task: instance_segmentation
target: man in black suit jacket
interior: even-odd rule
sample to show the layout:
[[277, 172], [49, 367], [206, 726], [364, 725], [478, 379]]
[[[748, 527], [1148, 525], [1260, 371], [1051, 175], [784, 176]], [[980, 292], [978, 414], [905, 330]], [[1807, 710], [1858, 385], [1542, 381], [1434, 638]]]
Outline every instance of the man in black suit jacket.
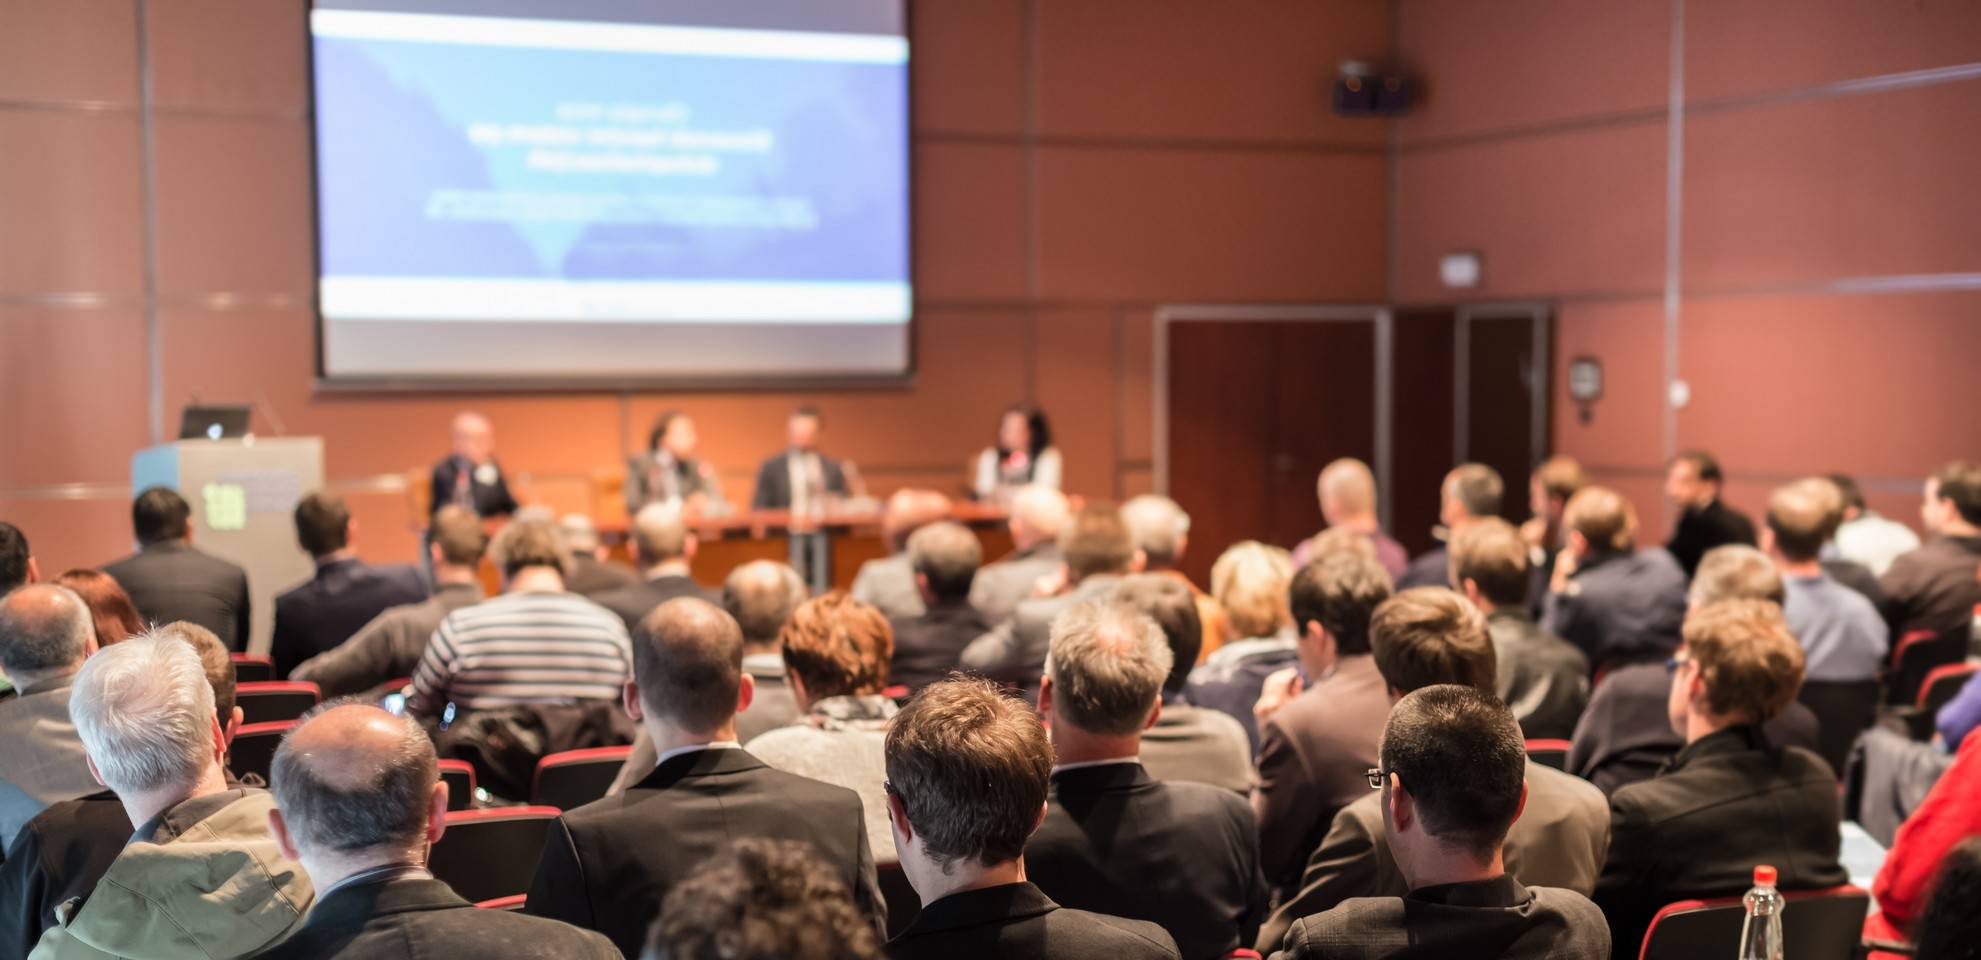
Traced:
[[452, 504], [470, 508], [483, 517], [509, 516], [517, 511], [518, 505], [506, 484], [506, 478], [493, 456], [493, 429], [488, 419], [478, 413], [462, 412], [455, 417], [452, 426], [453, 453], [434, 466], [431, 472], [430, 513]]
[[1687, 451], [1675, 457], [1668, 470], [1665, 492], [1681, 509], [1681, 516], [1666, 547], [1689, 578], [1694, 574], [1706, 553], [1717, 547], [1731, 544], [1756, 545], [1756, 527], [1748, 517], [1726, 506], [1720, 499], [1724, 477], [1717, 460], [1705, 451]]
[[630, 632], [650, 612], [666, 601], [682, 597], [713, 600], [709, 593], [691, 578], [689, 567], [698, 543], [679, 510], [664, 504], [654, 503], [642, 508], [633, 520], [630, 543], [633, 560], [642, 568], [643, 579], [637, 583], [592, 595], [592, 599], [620, 616]]
[[787, 422], [787, 449], [763, 461], [756, 481], [752, 509], [813, 511], [823, 509], [825, 497], [845, 497], [851, 494], [846, 470], [841, 463], [820, 453], [817, 448], [818, 435], [822, 425], [821, 415], [815, 407], [804, 405], [793, 411]]
[[369, 705], [347, 704], [313, 715], [286, 737], [275, 757], [270, 780], [277, 807], [269, 815], [271, 829], [283, 854], [301, 863], [318, 893], [305, 921], [289, 938], [257, 956], [285, 960], [427, 956], [458, 958], [585, 958], [612, 960], [620, 955], [604, 937], [561, 924], [503, 911], [478, 910], [425, 870], [426, 851], [443, 833], [449, 787], [438, 780], [436, 755], [430, 740], [418, 723]]
[[190, 506], [177, 492], [165, 487], [149, 487], [132, 502], [133, 531], [140, 546], [138, 553], [104, 566], [103, 571], [118, 582], [145, 623], [192, 622], [212, 631], [231, 651], [245, 650], [250, 637], [250, 599], [246, 573], [240, 566], [197, 550], [191, 543]]
[[1155, 924], [1061, 907], [1026, 879], [1025, 845], [1044, 817], [1053, 757], [1044, 732], [1031, 709], [984, 680], [954, 679], [929, 686], [896, 716], [885, 741], [889, 819], [904, 874], [923, 902], [914, 922], [887, 946], [893, 960], [966, 960], [970, 958], [1019, 957], [1060, 960], [1106, 957], [1116, 960], [1181, 960], [1171, 935]]
[[1025, 848], [1027, 876], [1047, 895], [1066, 906], [1157, 923], [1171, 934], [1184, 957], [1214, 958], [1253, 944], [1270, 895], [1260, 867], [1256, 821], [1245, 797], [1204, 783], [1154, 781], [1138, 760], [1141, 732], [1154, 723], [1174, 658], [1159, 624], [1132, 606], [1103, 602], [1075, 607], [1056, 621], [1039, 706], [1056, 756], [1046, 817]]
[[350, 511], [340, 496], [321, 492], [306, 495], [294, 510], [299, 544], [316, 560], [316, 576], [277, 597], [271, 653], [276, 674], [283, 678], [300, 662], [341, 644], [387, 608], [417, 602], [428, 596], [427, 584], [412, 566], [370, 566], [359, 560], [350, 544], [352, 525]]
[[921, 616], [893, 618], [895, 643], [891, 663], [891, 684], [905, 685], [912, 693], [957, 669], [963, 649], [992, 626], [969, 601], [972, 583], [982, 560], [982, 547], [974, 534], [962, 525], [942, 520], [917, 529], [908, 539], [907, 552], [926, 610]]
[[[1407, 895], [1359, 897], [1295, 922], [1277, 959], [1442, 957], [1599, 960], [1611, 951], [1603, 915], [1587, 898], [1566, 889], [1525, 886], [1505, 871], [1501, 845], [1525, 805], [1527, 762], [1521, 731], [1511, 712], [1480, 684], [1441, 684], [1421, 688], [1398, 701], [1385, 725], [1379, 766], [1368, 771], [1372, 786], [1381, 789], [1387, 843], [1410, 890]], [[1419, 591], [1409, 591], [1392, 603], [1406, 602]]]
[[1749, 888], [1756, 864], [1775, 866], [1782, 890], [1822, 889], [1848, 881], [1838, 860], [1840, 812], [1836, 775], [1820, 757], [1801, 748], [1773, 746], [1760, 726], [1794, 699], [1802, 679], [1804, 655], [1776, 605], [1760, 600], [1726, 600], [1697, 609], [1688, 616], [1668, 707], [1670, 725], [1684, 735], [1687, 745], [1657, 777], [1616, 790], [1611, 799], [1612, 843], [1595, 895], [1611, 925], [1618, 957], [1635, 956], [1649, 922], [1660, 907], [1682, 899], [1734, 896]]
[[627, 956], [636, 956], [664, 898], [693, 868], [741, 836], [802, 841], [812, 844], [880, 930], [883, 908], [857, 793], [770, 768], [736, 744], [735, 714], [749, 705], [755, 685], [742, 669], [743, 636], [734, 618], [706, 601], [683, 598], [664, 603], [641, 623], [634, 636], [635, 682], [625, 689], [625, 707], [646, 728], [659, 752], [659, 765], [645, 778], [623, 792], [565, 813], [550, 831], [525, 911], [602, 932]]

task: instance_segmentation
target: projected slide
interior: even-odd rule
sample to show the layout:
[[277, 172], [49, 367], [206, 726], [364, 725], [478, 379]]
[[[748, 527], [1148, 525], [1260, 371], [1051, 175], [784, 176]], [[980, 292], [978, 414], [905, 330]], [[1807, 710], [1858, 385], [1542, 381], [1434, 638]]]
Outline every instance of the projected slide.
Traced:
[[636, 380], [897, 374], [907, 369], [910, 317], [907, 47], [898, 0], [506, 0], [318, 1], [312, 11], [322, 367], [329, 378]]

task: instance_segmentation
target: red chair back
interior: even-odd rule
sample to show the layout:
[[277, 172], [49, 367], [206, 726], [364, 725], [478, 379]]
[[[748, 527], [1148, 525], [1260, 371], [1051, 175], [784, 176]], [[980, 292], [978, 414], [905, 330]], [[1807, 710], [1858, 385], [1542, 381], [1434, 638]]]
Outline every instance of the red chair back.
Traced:
[[474, 905], [478, 908], [483, 909], [507, 911], [519, 911], [523, 909], [527, 900], [527, 894], [518, 894], [478, 902]]
[[1891, 669], [1887, 677], [1885, 702], [1892, 705], [1904, 705], [1916, 703], [1927, 677], [1937, 667], [1965, 662], [1970, 642], [1971, 629], [1963, 627], [1942, 633], [1926, 630], [1909, 631], [1894, 645]]
[[237, 684], [242, 683], [269, 682], [276, 680], [273, 661], [267, 656], [235, 652], [229, 655], [234, 666]]
[[466, 761], [455, 759], [442, 759], [438, 761], [440, 780], [449, 786], [449, 811], [464, 811], [473, 808], [477, 784], [475, 769]]
[[1533, 762], [1558, 770], [1564, 770], [1567, 756], [1572, 746], [1571, 742], [1565, 739], [1528, 739], [1525, 744], [1527, 754]]
[[1936, 667], [1927, 674], [1919, 692], [1917, 706], [1920, 711], [1929, 714], [1935, 714], [1956, 696], [1959, 692], [1981, 668], [1981, 664], [1969, 663], [1956, 663]]
[[255, 724], [297, 719], [321, 701], [321, 691], [315, 683], [290, 681], [270, 681], [272, 682], [239, 683], [236, 688], [236, 701], [243, 711], [244, 723]]
[[446, 814], [446, 828], [440, 840], [430, 848], [428, 867], [434, 876], [449, 885], [462, 898], [475, 903], [527, 893], [534, 878], [550, 826], [560, 811], [547, 807], [530, 806], [453, 812]]
[[[1870, 894], [1859, 888], [1846, 885], [1825, 890], [1784, 893], [1783, 928], [1784, 954], [1802, 960], [1855, 960], [1863, 927], [1870, 908]], [[1737, 950], [1746, 910], [1740, 896], [1705, 900], [1689, 900], [1669, 904], [1654, 916], [1640, 949], [1639, 960], [1688, 960], [1732, 954]]]
[[535, 771], [532, 792], [532, 803], [569, 810], [603, 798], [620, 771], [632, 749], [629, 745], [564, 751], [545, 756], [539, 762]]
[[268, 780], [274, 754], [288, 730], [296, 726], [298, 721], [292, 719], [262, 723], [245, 724], [238, 728], [228, 751], [228, 766], [237, 778], [244, 778], [252, 774], [261, 778], [264, 783]]

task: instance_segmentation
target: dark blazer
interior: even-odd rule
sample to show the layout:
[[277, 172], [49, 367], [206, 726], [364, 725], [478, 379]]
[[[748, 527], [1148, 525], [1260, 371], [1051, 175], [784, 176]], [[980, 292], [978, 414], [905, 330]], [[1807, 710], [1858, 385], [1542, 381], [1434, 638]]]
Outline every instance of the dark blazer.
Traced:
[[1841, 809], [1836, 775], [1820, 757], [1805, 749], [1773, 746], [1758, 726], [1726, 728], [1689, 744], [1659, 776], [1615, 791], [1611, 798], [1612, 845], [1594, 897], [1610, 921], [1617, 956], [1636, 956], [1648, 923], [1660, 907], [1681, 899], [1737, 896], [1751, 887], [1753, 866], [1764, 863], [1778, 868], [1778, 888], [1788, 891], [1826, 888], [1847, 882], [1848, 875], [1839, 862]]
[[1028, 960], [1180, 960], [1180, 954], [1168, 933], [1155, 924], [1063, 908], [1028, 881], [951, 894], [923, 907], [909, 928], [888, 943], [887, 952], [891, 960], [1000, 960], [1019, 957]]
[[1688, 605], [1688, 577], [1668, 552], [1655, 548], [1610, 552], [1587, 560], [1575, 569], [1564, 592], [1547, 594], [1541, 627], [1581, 649], [1597, 669], [1624, 659], [1663, 658], [1681, 643], [1681, 629]]
[[1259, 867], [1256, 823], [1244, 797], [1206, 784], [1155, 782], [1139, 763], [1118, 763], [1064, 770], [1053, 774], [1047, 815], [1025, 847], [1026, 877], [1054, 901], [1071, 908], [1155, 923], [1167, 930], [1186, 959], [1211, 960], [1253, 943], [1270, 895]]
[[616, 563], [599, 560], [589, 554], [579, 553], [571, 556], [569, 566], [564, 577], [564, 586], [568, 592], [594, 599], [603, 594], [621, 589], [638, 585], [641, 581], [639, 574], [629, 567]]
[[1309, 958], [1342, 958], [1346, 960], [1399, 960], [1406, 958], [1470, 958], [1598, 960], [1610, 954], [1610, 937], [1601, 912], [1587, 898], [1571, 891], [1545, 887], [1527, 887], [1505, 874], [1495, 879], [1422, 888], [1402, 897], [1379, 897], [1351, 899], [1334, 910], [1298, 921], [1287, 937], [1287, 949], [1272, 956], [1277, 960], [1305, 960]]
[[1689, 579], [1693, 576], [1705, 553], [1716, 547], [1733, 544], [1755, 545], [1756, 541], [1756, 527], [1748, 517], [1724, 505], [1722, 501], [1716, 499], [1703, 508], [1685, 508], [1666, 547]]
[[1058, 615], [1083, 603], [1104, 597], [1122, 580], [1116, 574], [1093, 574], [1056, 596], [1021, 601], [1012, 617], [971, 642], [959, 658], [962, 668], [999, 682], [1016, 685], [1026, 693], [1028, 699], [1035, 701], [1049, 646], [1051, 624]]
[[426, 599], [429, 590], [421, 574], [411, 566], [372, 566], [352, 557], [319, 564], [314, 578], [276, 597], [273, 638], [270, 651], [277, 677], [286, 677], [291, 669], [303, 661], [345, 642], [385, 609]]
[[733, 839], [745, 836], [807, 841], [853, 893], [856, 904], [875, 918], [877, 932], [884, 930], [884, 907], [866, 834], [861, 802], [853, 791], [772, 769], [741, 748], [704, 750], [671, 757], [639, 783], [623, 792], [566, 812], [550, 830], [525, 911], [603, 933], [628, 957], [638, 956], [664, 896], [697, 865], [728, 846]]
[[331, 958], [373, 958], [444, 957], [460, 960], [515, 958], [619, 960], [621, 954], [603, 935], [508, 911], [477, 909], [442, 882], [417, 875], [357, 882], [336, 888], [313, 903], [302, 925], [288, 939], [254, 956], [274, 960], [327, 960]]
[[1891, 628], [1894, 643], [1908, 631], [1928, 629], [1940, 632], [1963, 630], [1971, 621], [1973, 608], [1981, 602], [1981, 582], [1975, 575], [1981, 564], [1981, 537], [1957, 537], [1935, 536], [1916, 549], [1896, 557], [1879, 581], [1885, 600], [1881, 610]]
[[185, 541], [176, 540], [146, 545], [137, 553], [102, 568], [128, 594], [141, 619], [149, 625], [185, 621], [210, 629], [231, 651], [245, 650], [250, 636], [250, 595], [245, 571], [233, 563], [198, 550]]
[[[768, 458], [761, 464], [754, 491], [752, 508], [762, 510], [787, 510], [793, 503], [789, 461], [793, 452], [788, 450]], [[838, 461], [817, 453], [825, 494], [845, 496], [849, 491], [842, 464]]]
[[[1667, 704], [1673, 677], [1664, 663], [1636, 663], [1612, 669], [1596, 688], [1574, 732], [1566, 764], [1567, 771], [1588, 780], [1610, 795], [1621, 787], [1653, 777], [1685, 746], [1683, 738], [1670, 727]], [[1820, 723], [1812, 711], [1799, 701], [1793, 701], [1764, 728], [1772, 743], [1817, 751], [1820, 745]]]
[[891, 684], [907, 685], [911, 692], [942, 679], [958, 668], [963, 648], [993, 627], [966, 599], [939, 604], [919, 617], [895, 618], [892, 622], [894, 633], [894, 650], [891, 663]]
[[630, 632], [646, 615], [667, 601], [684, 597], [706, 600], [719, 605], [719, 598], [696, 583], [690, 576], [679, 574], [667, 574], [595, 594], [590, 598], [620, 616]]
[[1441, 545], [1413, 559], [1396, 582], [1396, 591], [1424, 586], [1451, 587], [1449, 568], [1449, 556], [1448, 547]]
[[457, 455], [451, 455], [432, 467], [430, 482], [430, 513], [437, 512], [443, 507], [453, 503], [464, 473], [473, 510], [482, 517], [506, 516], [516, 512], [518, 504], [506, 484], [506, 476], [492, 459], [488, 465], [495, 468], [493, 482], [485, 483], [466, 459]]
[[134, 829], [121, 802], [111, 790], [103, 791], [53, 805], [25, 825], [6, 852], [4, 864], [0, 864], [0, 959], [17, 960], [27, 957], [48, 927], [55, 923], [54, 909], [71, 898], [86, 898], [124, 848]]
[[1257, 761], [1258, 783], [1250, 799], [1259, 823], [1262, 862], [1268, 881], [1288, 893], [1298, 888], [1307, 856], [1320, 843], [1340, 809], [1371, 792], [1364, 772], [1378, 762], [1378, 746], [1390, 708], [1387, 686], [1370, 654], [1343, 656], [1331, 674], [1315, 682], [1261, 724]]

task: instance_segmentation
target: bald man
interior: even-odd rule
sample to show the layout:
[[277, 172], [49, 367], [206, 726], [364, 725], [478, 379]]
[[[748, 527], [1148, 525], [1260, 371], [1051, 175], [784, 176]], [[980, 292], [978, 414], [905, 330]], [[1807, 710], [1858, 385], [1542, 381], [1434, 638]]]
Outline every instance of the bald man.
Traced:
[[0, 703], [0, 843], [10, 844], [22, 826], [51, 804], [96, 792], [99, 788], [86, 764], [84, 747], [69, 716], [70, 686], [86, 658], [96, 652], [97, 644], [88, 608], [76, 594], [56, 584], [32, 584], [18, 588], [0, 598], [0, 666], [19, 695]]
[[509, 911], [479, 910], [429, 873], [425, 866], [430, 845], [443, 835], [449, 787], [439, 781], [434, 747], [418, 723], [369, 705], [344, 704], [315, 713], [286, 736], [274, 759], [270, 783], [276, 807], [268, 812], [269, 827], [284, 855], [300, 862], [320, 895], [299, 931], [259, 957], [283, 960], [425, 956], [460, 958], [584, 958], [615, 960], [620, 954], [604, 936]]
[[743, 669], [744, 636], [735, 618], [706, 601], [684, 598], [662, 604], [639, 624], [634, 638], [634, 681], [626, 685], [622, 701], [658, 750], [658, 766], [626, 791], [564, 813], [551, 829], [525, 909], [529, 914], [561, 920], [606, 934], [628, 956], [637, 956], [664, 897], [697, 865], [742, 836], [809, 842], [880, 928], [884, 912], [859, 797], [854, 791], [772, 769], [740, 746], [736, 731], [736, 713], [750, 707], [756, 683]]
[[430, 512], [451, 504], [469, 507], [483, 517], [507, 516], [516, 512], [518, 506], [493, 455], [494, 433], [491, 422], [479, 413], [465, 411], [456, 415], [451, 425], [452, 453], [434, 466], [431, 475]]
[[631, 531], [630, 546], [633, 560], [641, 569], [641, 581], [593, 595], [593, 600], [618, 614], [630, 630], [650, 612], [664, 602], [681, 597], [712, 599], [708, 593], [691, 578], [690, 564], [699, 544], [678, 507], [654, 502], [642, 508], [634, 518]]
[[1057, 542], [1072, 515], [1067, 497], [1057, 489], [1033, 485], [1019, 489], [1012, 499], [1008, 527], [1013, 543], [1013, 552], [979, 570], [972, 584], [969, 597], [971, 604], [993, 625], [1009, 619], [1021, 601], [1033, 596], [1035, 587], [1041, 579], [1058, 573], [1065, 560]]
[[907, 550], [908, 537], [921, 527], [950, 516], [952, 508], [949, 498], [935, 491], [903, 488], [891, 495], [885, 505], [881, 525], [882, 535], [890, 551], [890, 556], [867, 561], [860, 568], [851, 587], [854, 598], [877, 608], [890, 618], [919, 617], [927, 611], [916, 584], [914, 572]]
[[[1341, 458], [1329, 463], [1318, 476], [1316, 487], [1321, 511], [1328, 528], [1344, 529], [1367, 537], [1375, 548], [1377, 560], [1394, 580], [1402, 576], [1408, 567], [1408, 555], [1404, 547], [1381, 529], [1378, 513], [1378, 497], [1374, 474], [1364, 462], [1352, 458]], [[1293, 550], [1293, 562], [1296, 568], [1302, 567], [1317, 557], [1318, 536], [1301, 543]]]

